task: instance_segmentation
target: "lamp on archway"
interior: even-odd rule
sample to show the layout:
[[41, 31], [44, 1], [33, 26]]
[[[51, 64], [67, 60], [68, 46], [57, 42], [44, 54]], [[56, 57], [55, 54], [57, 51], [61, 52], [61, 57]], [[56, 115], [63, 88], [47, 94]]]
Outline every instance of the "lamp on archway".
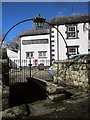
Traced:
[[40, 16], [40, 14], [35, 18], [33, 20], [34, 24], [35, 23], [37, 27], [42, 28], [43, 28], [44, 24], [46, 20], [46, 19]]

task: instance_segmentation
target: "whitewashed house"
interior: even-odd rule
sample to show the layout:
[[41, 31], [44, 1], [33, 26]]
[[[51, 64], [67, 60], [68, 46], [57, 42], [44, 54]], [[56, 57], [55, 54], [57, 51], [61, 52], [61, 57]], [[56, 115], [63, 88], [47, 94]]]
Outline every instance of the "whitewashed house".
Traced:
[[[18, 54], [20, 61], [24, 60], [28, 60], [29, 63], [30, 59], [33, 66], [36, 66], [41, 63], [44, 63], [45, 66], [49, 66], [52, 65], [52, 61], [55, 60], [57, 60], [66, 59], [68, 55], [69, 56], [79, 54], [86, 54], [90, 53], [90, 32], [89, 28], [90, 24], [90, 15], [72, 15], [74, 16], [56, 17], [52, 19], [51, 19], [50, 23], [56, 27], [60, 32], [60, 34], [54, 27], [50, 28], [50, 27], [47, 29], [43, 28], [38, 30], [39, 29], [28, 31], [26, 32], [21, 35], [20, 36], [20, 40], [21, 42], [20, 47], [20, 51]], [[22, 67], [22, 62], [20, 64]], [[66, 45], [65, 43], [66, 41]]]
[[[71, 55], [82, 54], [86, 54], [90, 53], [90, 32], [89, 28], [90, 24], [89, 25], [90, 21], [90, 15], [73, 15], [75, 16], [61, 17], [56, 17], [51, 20], [51, 23], [57, 27], [57, 28], [61, 33], [63, 36], [63, 37], [58, 33], [56, 29], [54, 28], [51, 29], [51, 33], [53, 36], [53, 38], [51, 38], [53, 51], [54, 51], [53, 54], [53, 58], [56, 60], [66, 59], [68, 54], [70, 57]], [[65, 40], [67, 44], [67, 47], [63, 39], [64, 36]]]
[[[29, 64], [30, 59], [31, 60], [31, 64], [34, 66], [38, 66], [38, 64], [42, 63], [46, 66], [50, 66], [50, 30], [48, 29], [39, 29], [37, 30], [32, 30], [28, 32], [26, 32], [21, 35], [20, 36], [21, 40], [20, 55], [21, 62], [23, 60], [27, 60]], [[22, 62], [21, 65], [22, 67]]]

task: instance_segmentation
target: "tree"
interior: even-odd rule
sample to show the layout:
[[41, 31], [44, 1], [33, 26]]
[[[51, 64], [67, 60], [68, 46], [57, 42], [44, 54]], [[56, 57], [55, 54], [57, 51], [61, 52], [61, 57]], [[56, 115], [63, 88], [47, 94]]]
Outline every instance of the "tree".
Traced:
[[18, 36], [10, 42], [9, 47], [10, 48], [13, 50], [19, 51], [18, 50], [20, 46], [20, 43], [19, 36]]
[[2, 38], [0, 35], [0, 60], [2, 58], [3, 59], [7, 59], [7, 50], [8, 44], [4, 41], [2, 45], [1, 46]]

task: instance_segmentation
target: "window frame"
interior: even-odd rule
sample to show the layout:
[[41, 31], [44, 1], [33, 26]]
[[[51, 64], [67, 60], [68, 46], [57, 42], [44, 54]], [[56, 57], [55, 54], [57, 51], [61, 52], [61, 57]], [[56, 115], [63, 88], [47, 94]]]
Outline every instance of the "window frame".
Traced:
[[[78, 31], [78, 29], [77, 29], [77, 24], [70, 24], [70, 25], [66, 25], [66, 32], [65, 33], [66, 33], [66, 39], [79, 39], [78, 34], [79, 31]], [[75, 36], [68, 36], [68, 34], [71, 34], [72, 35], [72, 34], [75, 34]], [[71, 34], [71, 33], [73, 33]], [[72, 30], [71, 29], [72, 29]], [[74, 30], [73, 30], [74, 29]]]
[[[80, 46], [69, 46], [68, 45], [67, 50], [68, 53], [67, 52], [66, 55], [68, 54], [69, 55], [69, 57], [73, 55], [75, 55], [79, 54], [79, 49], [78, 51], [79, 47]], [[75, 49], [75, 53], [74, 51], [69, 52], [69, 51], [71, 48], [72, 50]]]
[[[38, 51], [38, 58], [47, 58], [47, 51]], [[41, 55], [40, 56], [40, 54], [41, 54]]]
[[[31, 52], [26, 52], [26, 59], [33, 58], [34, 58], [34, 52], [33, 51]], [[28, 53], [28, 57], [27, 55]], [[31, 54], [33, 55], [30, 55]]]

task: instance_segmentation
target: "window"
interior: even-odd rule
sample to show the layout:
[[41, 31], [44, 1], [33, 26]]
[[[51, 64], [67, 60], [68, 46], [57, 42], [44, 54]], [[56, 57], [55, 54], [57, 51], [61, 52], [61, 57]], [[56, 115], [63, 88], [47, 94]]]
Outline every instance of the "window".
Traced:
[[45, 51], [39, 51], [38, 54], [39, 57], [46, 57], [46, 53], [48, 52]]
[[26, 52], [26, 58], [34, 57], [33, 56], [34, 52]]
[[76, 53], [76, 48], [69, 48], [68, 50], [70, 55], [75, 55]]
[[78, 38], [78, 34], [77, 25], [69, 25], [65, 26], [67, 27], [67, 31], [66, 32], [67, 36], [67, 40], [69, 38]]
[[69, 56], [79, 54], [78, 49], [79, 46], [68, 46], [68, 52]]

